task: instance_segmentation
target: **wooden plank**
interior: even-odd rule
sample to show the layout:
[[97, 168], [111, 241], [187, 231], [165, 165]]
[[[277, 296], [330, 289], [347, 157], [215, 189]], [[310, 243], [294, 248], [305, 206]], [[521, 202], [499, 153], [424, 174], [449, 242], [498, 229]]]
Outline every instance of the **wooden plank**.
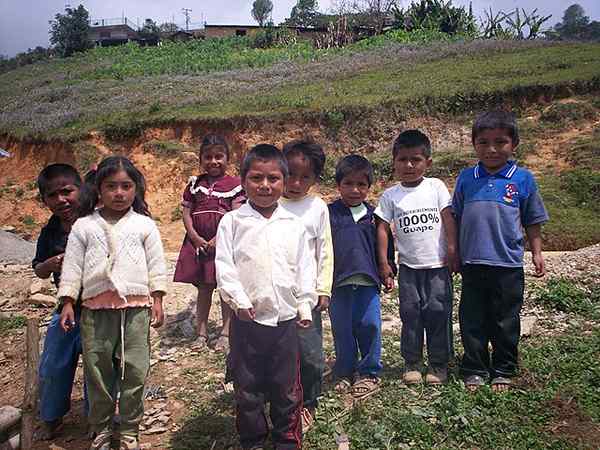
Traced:
[[39, 348], [39, 320], [35, 318], [27, 320], [26, 348], [27, 356], [25, 379], [25, 392], [23, 406], [23, 412], [21, 434], [21, 450], [29, 450], [32, 448], [35, 428], [35, 419], [37, 414], [38, 394], [38, 384]]

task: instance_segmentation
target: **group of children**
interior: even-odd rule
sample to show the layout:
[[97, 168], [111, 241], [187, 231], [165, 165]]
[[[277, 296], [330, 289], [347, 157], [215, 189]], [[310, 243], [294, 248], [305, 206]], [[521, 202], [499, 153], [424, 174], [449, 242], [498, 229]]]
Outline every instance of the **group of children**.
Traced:
[[[322, 175], [326, 157], [321, 146], [309, 140], [291, 141], [281, 150], [271, 144], [258, 144], [247, 153], [240, 166], [240, 178], [227, 175], [230, 151], [224, 139], [211, 134], [202, 141], [199, 157], [203, 175], [191, 179], [183, 194], [185, 237], [173, 279], [197, 286], [198, 347], [209, 345], [207, 321], [213, 295], [221, 300], [224, 324], [214, 347], [229, 351], [227, 369], [234, 386], [237, 428], [243, 449], [261, 449], [270, 431], [276, 449], [301, 449], [302, 435], [314, 421], [325, 367], [322, 336], [322, 311], [329, 311], [335, 347], [335, 389], [361, 400], [379, 391], [382, 347], [380, 288], [391, 291], [397, 278], [401, 321], [401, 350], [405, 363], [404, 382], [410, 384], [424, 382], [435, 385], [446, 382], [453, 351], [452, 326], [452, 273], [462, 273], [460, 325], [464, 354], [459, 369], [467, 388], [472, 390], [489, 381], [496, 392], [508, 389], [518, 367], [519, 315], [523, 300], [524, 227], [538, 276], [545, 272], [541, 249], [541, 225], [548, 217], [531, 173], [511, 160], [520, 139], [514, 115], [496, 110], [476, 117], [471, 138], [480, 162], [460, 173], [452, 198], [442, 180], [424, 177], [433, 160], [429, 137], [417, 130], [403, 131], [393, 143], [392, 161], [399, 183], [385, 191], [375, 208], [366, 201], [374, 178], [372, 165], [361, 155], [347, 155], [336, 164], [335, 178], [340, 198], [328, 205], [309, 191]], [[121, 449], [138, 449], [138, 430], [143, 411], [142, 392], [149, 365], [149, 326], [160, 326], [163, 320], [162, 301], [166, 283], [166, 270], [160, 237], [144, 200], [144, 176], [124, 157], [108, 157], [99, 164], [92, 187], [82, 189], [87, 201], [77, 202], [82, 180], [70, 166], [54, 165], [43, 170], [38, 180], [41, 197], [54, 214], [40, 236], [34, 267], [38, 277], [56, 276], [62, 312], [51, 321], [41, 364], [41, 416], [52, 432], [66, 412], [75, 365], [82, 346], [89, 409], [88, 421], [96, 435], [90, 449], [108, 450], [112, 436], [116, 392], [120, 392], [119, 403]], [[46, 387], [54, 377], [61, 378], [60, 401], [55, 401]], [[55, 344], [71, 349], [61, 362]], [[428, 367], [425, 372], [423, 348], [426, 335]], [[47, 412], [45, 404], [64, 405]], [[268, 401], [271, 429], [264, 413]]]

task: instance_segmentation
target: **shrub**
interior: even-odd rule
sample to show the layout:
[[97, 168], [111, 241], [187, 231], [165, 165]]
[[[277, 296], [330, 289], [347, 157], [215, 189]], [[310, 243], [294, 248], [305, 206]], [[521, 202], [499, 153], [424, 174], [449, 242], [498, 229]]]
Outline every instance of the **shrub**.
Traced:
[[159, 157], [166, 158], [171, 158], [179, 156], [181, 152], [185, 150], [185, 146], [178, 141], [170, 140], [163, 141], [161, 140], [152, 140], [144, 144], [144, 149], [149, 152]]
[[92, 166], [97, 163], [99, 158], [98, 149], [93, 145], [89, 143], [85, 142], [79, 142], [74, 145], [73, 151], [75, 158], [76, 163], [76, 167], [82, 175], [89, 171]]
[[171, 221], [174, 222], [179, 221], [182, 219], [183, 215], [183, 211], [181, 205], [177, 205], [173, 210], [171, 214]]
[[26, 226], [31, 227], [36, 225], [36, 221], [35, 221], [34, 217], [30, 216], [31, 215], [27, 215], [22, 218], [22, 223]]
[[565, 190], [572, 194], [576, 200], [578, 205], [600, 210], [600, 172], [587, 170], [582, 168], [576, 169], [564, 172], [560, 175], [561, 185]]
[[25, 316], [19, 315], [8, 317], [0, 316], [0, 335], [4, 335], [10, 330], [21, 328], [26, 326], [27, 320]]
[[556, 103], [547, 108], [540, 116], [540, 120], [545, 122], [560, 123], [564, 123], [573, 121], [592, 120], [596, 118], [598, 112], [592, 106], [586, 103], [576, 102], [569, 102], [567, 103]]

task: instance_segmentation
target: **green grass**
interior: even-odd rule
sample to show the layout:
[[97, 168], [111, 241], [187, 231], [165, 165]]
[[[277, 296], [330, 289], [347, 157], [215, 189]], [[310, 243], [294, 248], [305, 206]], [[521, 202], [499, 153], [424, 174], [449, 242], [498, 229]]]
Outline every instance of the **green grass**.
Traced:
[[596, 320], [600, 320], [600, 284], [594, 285], [591, 289], [587, 289], [579, 285], [572, 280], [563, 277], [561, 278], [550, 278], [543, 287], [537, 287], [534, 291], [534, 301], [550, 309], [581, 315]]
[[27, 322], [27, 317], [20, 315], [10, 317], [0, 316], [0, 335], [3, 335], [7, 333], [11, 330], [22, 328], [26, 326]]
[[[250, 72], [227, 72], [209, 76], [187, 76], [135, 75], [134, 69], [125, 69], [133, 75], [123, 78], [95, 78], [88, 75], [99, 67], [112, 66], [114, 60], [102, 53], [118, 50], [100, 49], [92, 55], [37, 65], [0, 75], [0, 99], [9, 106], [0, 117], [0, 131], [18, 137], [55, 138], [65, 140], [78, 140], [92, 130], [102, 130], [109, 139], [116, 141], [137, 137], [145, 127], [192, 121], [203, 121], [215, 124], [249, 118], [317, 119], [335, 135], [340, 128], [368, 118], [378, 111], [392, 118], [415, 113], [452, 113], [465, 112], [507, 103], [517, 105], [540, 98], [560, 97], [575, 92], [594, 92], [600, 88], [600, 44], [569, 44], [529, 47], [522, 45], [477, 41], [471, 43], [445, 44], [407, 49], [389, 44], [372, 50], [331, 56], [326, 54], [322, 59]], [[140, 65], [140, 75], [153, 60], [152, 54], [136, 48], [129, 48], [131, 55], [119, 54], [127, 63]], [[180, 57], [176, 73], [186, 73]], [[27, 92], [25, 96], [15, 97], [15, 92]]]

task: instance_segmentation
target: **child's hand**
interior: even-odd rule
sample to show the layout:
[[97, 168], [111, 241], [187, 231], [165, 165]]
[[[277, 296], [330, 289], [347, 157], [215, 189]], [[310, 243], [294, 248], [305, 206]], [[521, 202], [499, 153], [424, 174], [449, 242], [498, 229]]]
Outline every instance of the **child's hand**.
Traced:
[[197, 251], [204, 255], [206, 254], [207, 246], [208, 245], [207, 241], [202, 238], [198, 236], [197, 238], [192, 238], [192, 242]]
[[318, 311], [324, 311], [328, 309], [330, 302], [330, 297], [328, 296], [321, 295], [319, 296], [318, 297], [318, 301], [317, 305], [315, 309]]
[[164, 320], [164, 312], [162, 304], [162, 296], [153, 296], [153, 303], [151, 313], [151, 326], [154, 328], [158, 328], [163, 324]]
[[387, 292], [393, 289], [394, 283], [394, 278], [393, 271], [389, 263], [385, 262], [385, 263], [381, 264], [379, 270], [379, 274], [381, 279], [384, 286], [384, 290]]
[[69, 332], [74, 328], [75, 324], [75, 316], [72, 301], [65, 301], [63, 305], [60, 317], [60, 325], [64, 332]]
[[64, 257], [64, 253], [59, 254], [48, 259], [43, 263], [46, 269], [51, 272], [61, 272], [62, 264]]
[[305, 329], [310, 327], [312, 321], [309, 319], [302, 319], [304, 320], [299, 320], [296, 322], [298, 327], [301, 328]]
[[215, 237], [208, 241], [205, 246], [206, 250], [213, 249], [215, 248], [216, 244], [216, 235]]
[[237, 317], [242, 321], [249, 322], [254, 320], [255, 318], [255, 312], [253, 308], [250, 308], [246, 309], [238, 309], [237, 312]]
[[543, 257], [541, 253], [534, 253], [532, 256], [534, 266], [536, 271], [535, 274], [536, 277], [542, 277], [546, 274], [545, 263]]

